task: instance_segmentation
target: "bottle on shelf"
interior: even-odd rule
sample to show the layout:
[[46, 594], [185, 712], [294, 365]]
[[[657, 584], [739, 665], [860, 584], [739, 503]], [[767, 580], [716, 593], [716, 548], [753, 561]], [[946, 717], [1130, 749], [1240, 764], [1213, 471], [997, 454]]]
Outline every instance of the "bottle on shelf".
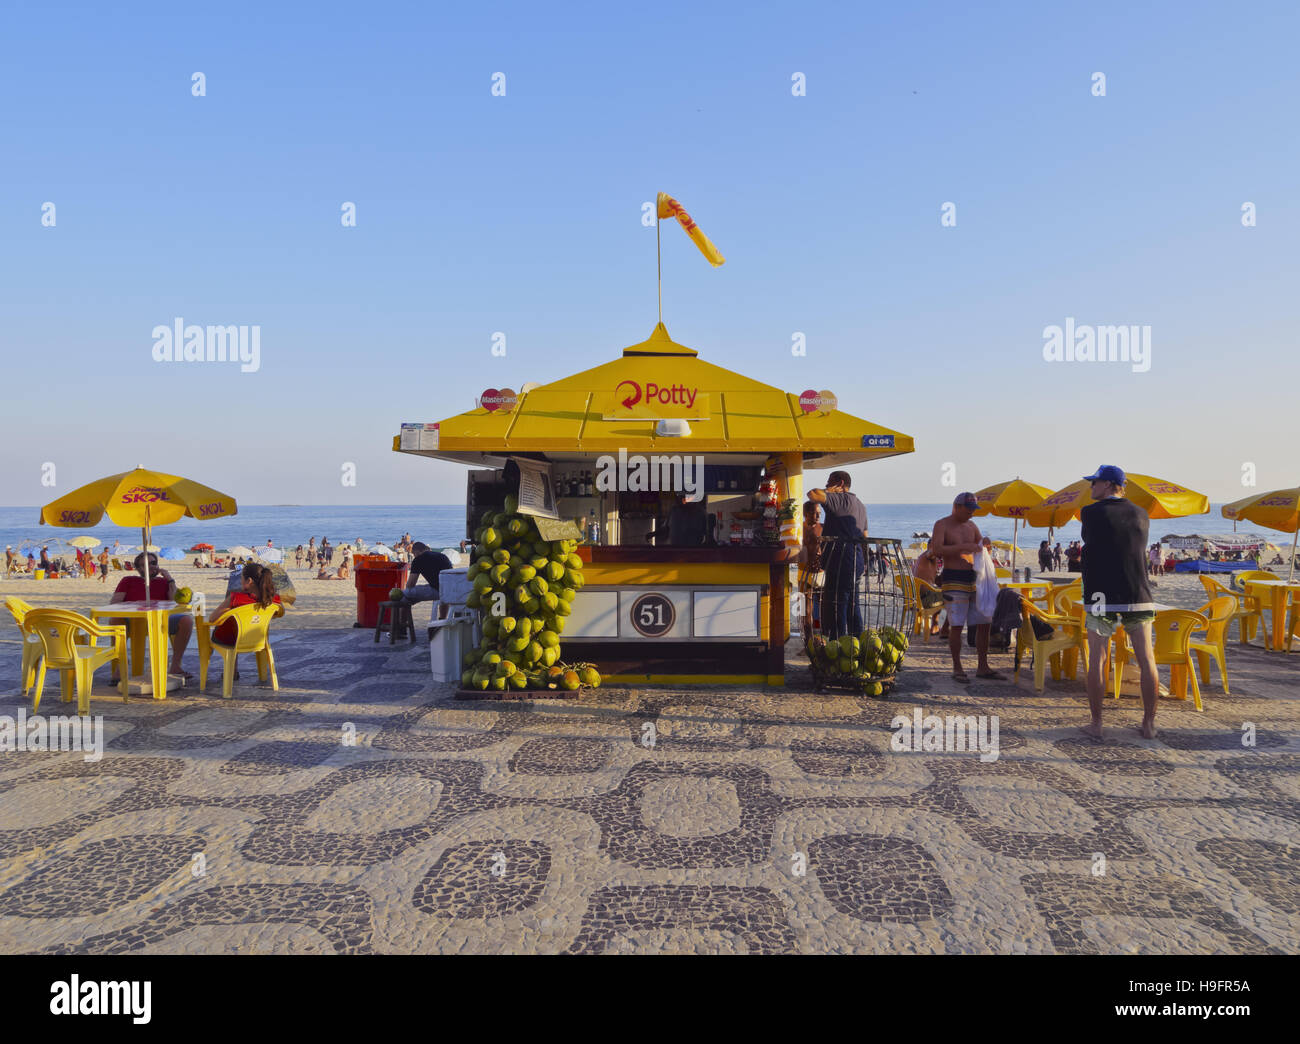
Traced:
[[600, 544], [600, 525], [594, 507], [590, 512], [587, 522], [586, 531], [586, 543], [596, 545]]
[[588, 498], [594, 496], [595, 490], [591, 471], [587, 470], [584, 474], [585, 490], [585, 494]]

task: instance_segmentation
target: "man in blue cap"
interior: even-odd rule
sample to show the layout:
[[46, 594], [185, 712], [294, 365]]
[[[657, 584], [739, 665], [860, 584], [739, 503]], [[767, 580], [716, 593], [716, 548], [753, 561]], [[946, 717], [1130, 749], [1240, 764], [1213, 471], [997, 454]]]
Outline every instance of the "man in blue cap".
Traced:
[[1089, 651], [1087, 686], [1092, 721], [1082, 731], [1095, 738], [1102, 739], [1102, 710], [1104, 690], [1102, 666], [1109, 643], [1117, 628], [1124, 628], [1140, 671], [1143, 708], [1142, 737], [1154, 738], [1158, 679], [1152, 645], [1152, 622], [1156, 614], [1147, 575], [1145, 556], [1148, 539], [1149, 520], [1146, 512], [1124, 497], [1125, 472], [1115, 465], [1105, 465], [1084, 479], [1090, 482], [1093, 502], [1080, 511], [1083, 544], [1082, 575], [1086, 611], [1085, 620]]

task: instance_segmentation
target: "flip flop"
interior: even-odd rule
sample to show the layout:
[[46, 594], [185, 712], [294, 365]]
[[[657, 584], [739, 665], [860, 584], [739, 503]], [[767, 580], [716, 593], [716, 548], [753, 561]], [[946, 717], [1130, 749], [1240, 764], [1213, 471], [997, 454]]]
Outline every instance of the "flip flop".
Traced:
[[968, 675], [964, 672], [954, 672], [952, 676], [954, 680], [960, 683], [965, 684], [969, 683], [970, 679]]
[[996, 671], [992, 671], [990, 672], [976, 675], [976, 678], [992, 680], [1006, 680], [1005, 676]]

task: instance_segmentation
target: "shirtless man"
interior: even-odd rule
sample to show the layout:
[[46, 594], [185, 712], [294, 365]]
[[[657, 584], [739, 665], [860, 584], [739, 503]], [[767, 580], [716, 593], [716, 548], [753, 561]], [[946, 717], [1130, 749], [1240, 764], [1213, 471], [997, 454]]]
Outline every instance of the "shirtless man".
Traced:
[[976, 581], [973, 555], [982, 548], [982, 536], [972, 517], [979, 504], [974, 494], [967, 492], [959, 495], [954, 501], [951, 515], [936, 521], [928, 550], [939, 555], [943, 560], [942, 589], [948, 621], [948, 634], [954, 680], [964, 683], [969, 681], [961, 663], [961, 642], [963, 626], [975, 626], [978, 660], [976, 677], [1004, 681], [1006, 677], [992, 669], [987, 660], [991, 620], [979, 613], [976, 602]]

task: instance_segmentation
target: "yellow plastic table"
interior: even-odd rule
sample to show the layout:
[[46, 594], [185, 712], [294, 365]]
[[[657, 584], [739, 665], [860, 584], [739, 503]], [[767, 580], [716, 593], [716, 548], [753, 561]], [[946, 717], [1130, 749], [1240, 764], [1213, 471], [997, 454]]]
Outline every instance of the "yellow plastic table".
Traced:
[[1266, 594], [1270, 599], [1270, 628], [1264, 632], [1265, 648], [1272, 651], [1284, 651], [1286, 643], [1286, 624], [1289, 597], [1300, 596], [1300, 582], [1278, 580], [1246, 580], [1242, 582], [1248, 594], [1253, 594], [1252, 589], [1261, 589], [1257, 597], [1264, 598]]
[[[1036, 602], [1046, 599], [1054, 585], [1052, 581], [1012, 581], [1007, 578], [998, 578], [999, 588], [1013, 589], [1031, 601]], [[1051, 606], [1047, 606], [1047, 610], [1051, 612]]]
[[[168, 661], [170, 650], [168, 619], [171, 614], [181, 610], [192, 612], [191, 606], [171, 601], [128, 601], [91, 609], [90, 616], [94, 620], [115, 619], [126, 620], [131, 674], [135, 678], [142, 675], [144, 663], [144, 645], [147, 640], [150, 654], [150, 675], [148, 683], [155, 699], [165, 699], [168, 687]], [[142, 690], [145, 682], [141, 679]]]

